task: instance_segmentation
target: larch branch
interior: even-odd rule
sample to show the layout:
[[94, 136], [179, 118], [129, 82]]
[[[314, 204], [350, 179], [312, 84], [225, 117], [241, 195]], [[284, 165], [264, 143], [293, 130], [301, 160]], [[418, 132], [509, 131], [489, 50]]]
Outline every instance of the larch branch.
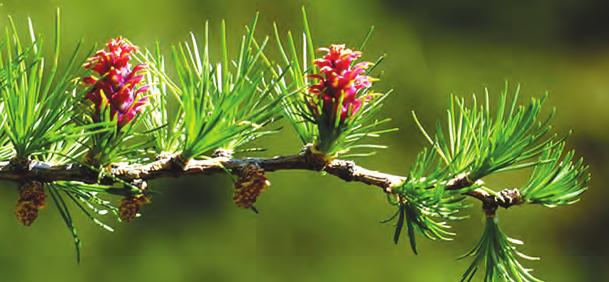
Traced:
[[[386, 193], [393, 193], [392, 189], [401, 185], [407, 178], [403, 176], [394, 175], [364, 168], [351, 161], [338, 159], [326, 160], [321, 156], [313, 154], [308, 146], [297, 155], [279, 156], [268, 158], [233, 158], [230, 154], [202, 160], [181, 161], [179, 155], [167, 155], [145, 164], [114, 164], [102, 175], [85, 165], [79, 164], [65, 164], [59, 165], [33, 160], [24, 168], [17, 168], [10, 162], [0, 162], [0, 179], [18, 182], [22, 182], [34, 180], [45, 183], [57, 181], [77, 181], [87, 183], [99, 183], [108, 185], [123, 181], [129, 183], [135, 183], [163, 177], [177, 177], [185, 175], [206, 175], [224, 173], [238, 173], [239, 169], [249, 165], [255, 165], [267, 172], [271, 172], [283, 170], [306, 170], [324, 172], [349, 182], [358, 182], [379, 187]], [[498, 207], [506, 208], [523, 203], [518, 189], [505, 189], [496, 194], [492, 194], [482, 189], [473, 189], [464, 194], [481, 201], [486, 211], [494, 211]], [[456, 190], [473, 186], [475, 182], [468, 179], [467, 174], [462, 174], [449, 181], [445, 189]]]

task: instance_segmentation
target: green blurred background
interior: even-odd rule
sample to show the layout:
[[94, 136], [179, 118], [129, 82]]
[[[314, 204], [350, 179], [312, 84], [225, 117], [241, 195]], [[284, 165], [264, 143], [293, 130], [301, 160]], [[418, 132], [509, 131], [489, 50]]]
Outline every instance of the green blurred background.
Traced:
[[[65, 42], [71, 45], [83, 37], [88, 45], [122, 34], [140, 46], [151, 47], [157, 39], [165, 46], [187, 38], [188, 31], [202, 32], [205, 19], [218, 28], [220, 19], [228, 20], [230, 42], [235, 42], [256, 11], [261, 11], [260, 36], [271, 31], [272, 22], [277, 21], [282, 32], [301, 31], [300, 5], [307, 8], [317, 44], [344, 43], [358, 46], [371, 24], [377, 29], [364, 57], [371, 60], [387, 52], [388, 57], [381, 67], [386, 71], [376, 89], [396, 89], [384, 112], [401, 131], [382, 138], [391, 148], [359, 162], [367, 167], [403, 175], [425, 142], [414, 126], [410, 113], [414, 109], [425, 124], [432, 125], [436, 119], [443, 118], [449, 94], [468, 96], [489, 88], [492, 98], [497, 96], [506, 80], [512, 84], [521, 83], [524, 97], [539, 96], [549, 90], [548, 111], [553, 105], [559, 110], [554, 122], [557, 133], [574, 133], [567, 143], [590, 163], [593, 176], [590, 189], [576, 205], [554, 209], [528, 206], [499, 211], [502, 226], [507, 233], [528, 243], [520, 249], [528, 254], [542, 257], [542, 261], [529, 263], [539, 277], [551, 281], [609, 281], [608, 259], [609, 211], [607, 203], [609, 176], [609, 110], [609, 2], [568, 0], [554, 1], [401, 1], [397, 0], [355, 1], [172, 0], [125, 1], [117, 0], [93, 1], [71, 0], [31, 1], [17, 0], [0, 2], [1, 25], [6, 24], [6, 15], [12, 15], [22, 27], [29, 15], [40, 31], [50, 34], [55, 7], [62, 7]], [[117, 226], [115, 233], [106, 233], [80, 215], [77, 221], [84, 244], [82, 264], [76, 264], [70, 235], [54, 207], [46, 208], [31, 228], [21, 227], [14, 219], [16, 192], [12, 183], [0, 183], [0, 281], [456, 281], [469, 262], [455, 260], [477, 241], [482, 229], [482, 217], [477, 205], [471, 210], [472, 218], [454, 226], [459, 235], [454, 242], [435, 242], [419, 239], [420, 255], [414, 257], [405, 241], [396, 246], [391, 242], [393, 227], [377, 223], [393, 211], [377, 189], [307, 172], [290, 171], [271, 174], [272, 187], [258, 200], [259, 215], [235, 207], [231, 201], [232, 188], [228, 177], [197, 177], [158, 180], [149, 184], [162, 192], [134, 223]], [[257, 142], [270, 150], [260, 155], [297, 153], [301, 144], [287, 125], [281, 133]], [[519, 186], [526, 181], [526, 172], [494, 176], [487, 181], [497, 187]]]

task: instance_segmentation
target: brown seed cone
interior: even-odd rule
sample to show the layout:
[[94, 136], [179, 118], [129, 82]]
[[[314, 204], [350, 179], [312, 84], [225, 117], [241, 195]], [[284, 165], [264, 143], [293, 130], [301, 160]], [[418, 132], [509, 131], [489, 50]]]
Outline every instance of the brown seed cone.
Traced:
[[256, 201], [258, 197], [262, 192], [266, 191], [270, 184], [265, 174], [263, 169], [256, 165], [250, 164], [241, 169], [240, 178], [235, 183], [235, 190], [233, 196], [233, 200], [236, 205], [243, 208], [251, 208]]
[[126, 221], [128, 222], [134, 220], [140, 212], [142, 206], [151, 202], [150, 197], [145, 195], [136, 195], [134, 196], [129, 196], [121, 200], [121, 204], [119, 208], [119, 217], [122, 221]]
[[29, 201], [21, 201], [17, 203], [16, 213], [16, 217], [19, 222], [25, 226], [29, 226], [35, 221], [38, 216], [38, 208], [36, 205]]
[[45, 207], [45, 203], [46, 195], [43, 187], [43, 183], [36, 181], [29, 181], [22, 184], [19, 188], [19, 198], [17, 202], [16, 211], [16, 217], [19, 222], [26, 226], [30, 226], [36, 219], [38, 215], [38, 212], [40, 209]]
[[30, 201], [34, 204], [40, 208], [44, 207], [45, 205], [46, 193], [45, 195], [43, 183], [36, 181], [28, 181], [19, 187], [20, 196], [19, 201]]

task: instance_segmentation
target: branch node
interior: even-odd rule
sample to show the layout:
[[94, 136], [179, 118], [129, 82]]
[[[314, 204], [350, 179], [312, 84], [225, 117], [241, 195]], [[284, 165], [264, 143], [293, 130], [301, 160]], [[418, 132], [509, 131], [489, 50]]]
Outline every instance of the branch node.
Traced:
[[325, 155], [315, 150], [314, 145], [310, 144], [306, 144], [308, 145], [305, 145], [301, 152], [301, 154], [305, 156], [305, 161], [310, 165], [313, 170], [319, 171], [323, 171], [325, 167], [329, 164], [331, 160]]
[[496, 200], [498, 204], [499, 205], [505, 208], [523, 203], [523, 200], [521, 195], [518, 189], [514, 188], [512, 189], [503, 189], [503, 190], [499, 192], [499, 196]]
[[8, 166], [8, 170], [13, 171], [17, 173], [25, 173], [29, 171], [32, 163], [32, 160], [28, 157], [14, 157], [9, 160]]
[[474, 182], [469, 178], [470, 174], [466, 172], [458, 174], [455, 178], [454, 178], [450, 180], [447, 184], [446, 189], [451, 190], [457, 190], [471, 186], [472, 185], [476, 183]]
[[181, 154], [175, 154], [170, 160], [170, 161], [173, 167], [174, 166], [180, 168], [184, 171], [187, 167], [190, 160], [191, 159], [187, 159]]
[[233, 150], [219, 148], [212, 153], [211, 157], [214, 158], [225, 158], [229, 159], [232, 158], [233, 154]]
[[485, 194], [483, 200], [483, 209], [488, 217], [494, 217], [498, 207], [502, 207], [506, 209], [512, 206], [521, 204], [524, 202], [522, 198], [521, 194], [518, 189], [514, 188], [515, 189], [504, 189], [499, 192], [495, 195]]
[[170, 159], [174, 157], [175, 155], [175, 153], [167, 152], [161, 152], [160, 154], [156, 156], [155, 160], [158, 161]]

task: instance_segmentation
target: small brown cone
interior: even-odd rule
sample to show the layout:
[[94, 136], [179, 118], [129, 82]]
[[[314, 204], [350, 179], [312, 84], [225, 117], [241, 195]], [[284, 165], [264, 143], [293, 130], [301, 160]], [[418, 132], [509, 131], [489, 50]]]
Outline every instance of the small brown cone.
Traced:
[[240, 178], [235, 183], [235, 190], [233, 196], [233, 200], [237, 206], [244, 208], [252, 208], [258, 197], [262, 192], [266, 191], [270, 184], [265, 174], [263, 169], [256, 165], [250, 164], [241, 169]]
[[123, 221], [130, 222], [136, 218], [140, 211], [142, 206], [151, 202], [150, 197], [143, 195], [136, 195], [134, 196], [129, 196], [122, 199], [119, 209], [119, 218]]
[[29, 201], [24, 201], [22, 202], [18, 202], [17, 205], [16, 212], [16, 216], [18, 221], [25, 226], [29, 226], [35, 221], [38, 216], [38, 208], [36, 205]]
[[19, 198], [17, 202], [16, 211], [16, 216], [17, 220], [25, 226], [29, 226], [35, 221], [38, 216], [39, 210], [45, 207], [45, 203], [46, 195], [44, 191], [43, 183], [36, 181], [29, 181], [22, 184], [19, 188]]

